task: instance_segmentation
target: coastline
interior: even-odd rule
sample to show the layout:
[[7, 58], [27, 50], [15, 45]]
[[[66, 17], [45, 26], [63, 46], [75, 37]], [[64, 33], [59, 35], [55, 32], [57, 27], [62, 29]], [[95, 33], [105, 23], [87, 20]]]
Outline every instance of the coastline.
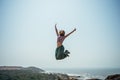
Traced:
[[53, 73], [57, 73], [66, 74], [71, 77], [77, 78], [79, 80], [87, 80], [92, 79], [97, 80], [95, 79], [104, 80], [110, 75], [113, 75], [120, 74], [120, 69], [119, 68], [113, 69], [115, 68], [110, 68], [100, 69], [102, 68], [98, 69], [100, 68], [96, 69], [97, 68], [93, 69], [49, 69], [51, 68], [47, 69], [46, 70]]
[[[115, 74], [115, 71], [113, 75], [113, 73], [109, 74], [108, 74], [105, 76], [101, 77], [101, 75], [97, 75], [95, 71], [94, 73], [96, 74], [94, 75], [93, 75], [88, 72], [84, 73], [84, 71], [83, 74], [78, 74], [73, 72], [69, 70], [68, 72], [64, 70], [65, 71], [57, 71], [55, 72], [54, 70], [52, 71], [45, 69], [45, 70], [35, 67], [28, 67], [12, 66], [0, 66], [0, 75], [1, 73], [0, 78], [0, 80], [4, 80], [8, 79], [12, 80], [16, 79], [23, 80], [44, 80], [42, 79], [47, 80], [115, 80], [113, 79], [118, 80], [120, 80], [120, 74], [119, 70], [117, 74], [117, 71]], [[82, 72], [81, 70], [78, 70], [78, 72]], [[75, 71], [74, 69], [73, 71]]]

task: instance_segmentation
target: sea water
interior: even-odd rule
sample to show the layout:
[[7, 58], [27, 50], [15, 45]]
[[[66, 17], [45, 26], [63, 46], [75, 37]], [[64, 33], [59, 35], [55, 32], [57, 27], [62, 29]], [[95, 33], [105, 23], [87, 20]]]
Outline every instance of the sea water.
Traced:
[[74, 75], [81, 76], [80, 79], [81, 80], [89, 79], [94, 78], [96, 78], [104, 80], [108, 75], [119, 74], [120, 74], [120, 68], [112, 69], [114, 68], [109, 69], [111, 68], [107, 69], [78, 69], [80, 68], [73, 69], [75, 68], [69, 69], [54, 69], [50, 68], [52, 69], [46, 69], [47, 71], [57, 73], [61, 73], [70, 75]]

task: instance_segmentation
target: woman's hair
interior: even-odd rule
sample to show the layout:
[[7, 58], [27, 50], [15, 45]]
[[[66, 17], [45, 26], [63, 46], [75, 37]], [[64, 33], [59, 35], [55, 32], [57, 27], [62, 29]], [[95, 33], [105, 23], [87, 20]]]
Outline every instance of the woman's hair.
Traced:
[[65, 35], [65, 31], [64, 30], [60, 30], [59, 33], [60, 36], [64, 36]]

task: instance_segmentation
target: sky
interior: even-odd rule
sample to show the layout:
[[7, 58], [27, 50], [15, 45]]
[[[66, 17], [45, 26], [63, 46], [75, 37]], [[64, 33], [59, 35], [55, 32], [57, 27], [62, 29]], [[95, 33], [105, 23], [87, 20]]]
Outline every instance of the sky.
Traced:
[[[0, 0], [0, 66], [25, 66], [23, 67], [34, 66], [44, 68], [120, 68], [120, 13], [120, 1], [118, 0]], [[60, 61], [55, 59], [55, 50], [57, 46], [56, 41], [57, 38], [54, 27], [55, 23], [57, 26], [58, 30], [64, 29], [67, 34], [75, 28], [77, 29], [76, 31], [67, 38], [65, 40], [63, 44], [65, 48], [66, 49], [70, 51], [70, 57], [68, 57]]]

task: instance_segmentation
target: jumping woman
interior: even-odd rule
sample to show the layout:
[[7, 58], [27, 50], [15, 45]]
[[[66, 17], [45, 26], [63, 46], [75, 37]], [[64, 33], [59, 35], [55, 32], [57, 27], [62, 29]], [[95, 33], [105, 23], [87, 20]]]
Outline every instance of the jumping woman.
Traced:
[[60, 30], [58, 33], [58, 30], [56, 26], [58, 24], [55, 24], [55, 29], [57, 37], [57, 47], [55, 53], [56, 60], [61, 60], [67, 57], [69, 57], [70, 52], [67, 50], [64, 51], [64, 46], [62, 44], [63, 42], [66, 38], [67, 37], [72, 33], [77, 30], [76, 29], [76, 28], [72, 31], [69, 33], [65, 35], [65, 31], [64, 30]]

